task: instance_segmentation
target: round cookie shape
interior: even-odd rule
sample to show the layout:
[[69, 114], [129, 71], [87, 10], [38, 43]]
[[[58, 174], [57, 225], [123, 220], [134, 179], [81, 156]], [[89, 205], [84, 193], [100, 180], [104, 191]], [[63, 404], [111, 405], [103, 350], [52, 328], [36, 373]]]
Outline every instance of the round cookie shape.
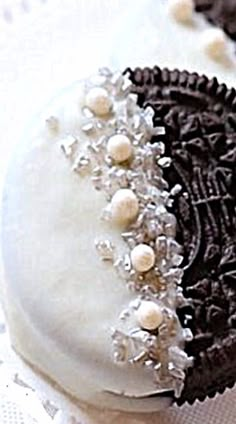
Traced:
[[[159, 190], [154, 190], [156, 202], [161, 201], [161, 206], [145, 209], [142, 196], [124, 177], [124, 168], [118, 168], [122, 188], [100, 184], [101, 169], [93, 173], [96, 191], [88, 172], [93, 163], [86, 153], [86, 143], [93, 138], [94, 125], [81, 118], [84, 94], [80, 84], [56, 101], [46, 115], [58, 117], [60, 131], [52, 136], [50, 127], [36, 123], [23, 144], [19, 145], [6, 179], [3, 213], [3, 252], [7, 285], [6, 307], [13, 346], [25, 359], [75, 397], [94, 404], [122, 410], [143, 411], [157, 410], [172, 402], [173, 392], [158, 389], [149, 368], [129, 366], [124, 360], [120, 367], [112, 360], [110, 336], [116, 346], [125, 338], [121, 330], [111, 332], [111, 328], [116, 328], [117, 318], [122, 309], [132, 328], [132, 320], [139, 314], [139, 328], [131, 335], [147, 341], [149, 345], [165, 335], [166, 328], [173, 332], [173, 342], [178, 344], [178, 334], [189, 342], [184, 351], [172, 344], [167, 352], [174, 359], [180, 359], [179, 363], [187, 363], [193, 355], [195, 361], [192, 368], [179, 374], [185, 381], [181, 397], [176, 399], [179, 404], [205, 398], [232, 386], [235, 381], [235, 342], [232, 331], [235, 326], [235, 308], [232, 284], [235, 280], [235, 240], [232, 236], [232, 230], [235, 226], [235, 126], [236, 91], [204, 76], [154, 67], [128, 71], [139, 104], [148, 107], [142, 117], [145, 121], [144, 129], [152, 119], [157, 130], [152, 129], [152, 142], [138, 148], [150, 158], [150, 149], [160, 158], [154, 162], [163, 167], [163, 172], [157, 171]], [[151, 217], [157, 210], [158, 226], [152, 221], [139, 236], [139, 244], [146, 246], [145, 237], [151, 238], [151, 245], [156, 252], [157, 265], [147, 271], [151, 291], [144, 286], [139, 299], [121, 283], [118, 273], [105, 262], [113, 259], [113, 246], [120, 251], [125, 262], [116, 264], [125, 276], [135, 275], [135, 291], [145, 278], [133, 271], [128, 244], [123, 241], [131, 236], [127, 233], [121, 238], [121, 228], [113, 224], [112, 216], [125, 216], [125, 223], [136, 231], [141, 222], [134, 219], [145, 211]], [[168, 281], [171, 289], [163, 298], [183, 281], [183, 291], [179, 290], [168, 306], [176, 302], [178, 315], [169, 314], [167, 309], [160, 310], [154, 290], [162, 291]], [[170, 200], [166, 187], [166, 180], [178, 195], [167, 206], [175, 213], [167, 212], [162, 199]], [[113, 167], [106, 150], [107, 139], [103, 137], [99, 142], [105, 165]], [[161, 157], [163, 138], [167, 147], [167, 157]], [[179, 248], [182, 243], [184, 250], [184, 269], [179, 268], [183, 258]], [[156, 178], [150, 161], [149, 173], [152, 182]], [[174, 265], [169, 275], [166, 267], [169, 262]], [[101, 256], [92, 254], [92, 246], [100, 252]], [[176, 232], [175, 214], [177, 219], [177, 243], [173, 238]], [[127, 208], [127, 195], [133, 206]], [[105, 197], [100, 187], [105, 186], [107, 190]], [[159, 127], [166, 129], [166, 134], [160, 133]], [[117, 358], [122, 357], [122, 351], [117, 350]], [[214, 385], [209, 368], [214, 371]], [[132, 162], [133, 169], [141, 163], [137, 162]], [[103, 242], [95, 240], [102, 234]], [[191, 306], [183, 297], [191, 299]], [[193, 330], [193, 340], [188, 326]], [[128, 222], [133, 219], [134, 227]]]
[[[187, 344], [186, 351], [195, 357], [194, 366], [187, 371], [187, 376], [183, 392], [177, 403], [181, 404], [187, 401], [192, 404], [195, 399], [204, 400], [207, 396], [213, 397], [217, 392], [221, 393], [228, 387], [232, 387], [236, 380], [236, 339], [235, 335], [236, 297], [236, 244], [235, 233], [236, 223], [235, 208], [236, 204], [235, 185], [236, 144], [236, 90], [218, 82], [216, 78], [209, 79], [204, 75], [175, 70], [161, 69], [157, 66], [152, 69], [148, 68], [131, 70], [126, 70], [133, 84], [133, 92], [138, 94], [139, 105], [150, 105], [155, 109], [154, 121], [155, 125], [164, 125], [167, 129], [165, 139], [172, 162], [171, 166], [165, 169], [165, 178], [170, 184], [177, 183], [182, 187], [172, 206], [177, 219], [177, 240], [184, 248], [184, 267], [183, 286], [185, 296], [192, 299], [192, 307], [180, 308], [178, 314], [184, 326], [186, 312], [191, 318], [188, 323], [194, 334], [193, 340]], [[160, 137], [154, 136], [153, 142]]]

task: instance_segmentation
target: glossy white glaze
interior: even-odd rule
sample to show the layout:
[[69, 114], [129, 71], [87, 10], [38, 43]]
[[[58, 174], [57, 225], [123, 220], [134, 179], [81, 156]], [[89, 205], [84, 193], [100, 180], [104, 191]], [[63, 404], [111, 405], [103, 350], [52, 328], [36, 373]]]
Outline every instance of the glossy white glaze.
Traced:
[[[124, 410], [156, 410], [169, 403], [170, 399], [135, 400], [128, 397], [142, 397], [157, 390], [150, 371], [130, 366], [118, 366], [113, 360], [111, 338], [111, 328], [116, 326], [119, 313], [135, 295], [128, 291], [125, 282], [119, 278], [113, 266], [101, 261], [96, 251], [94, 242], [97, 237], [109, 238], [122, 253], [127, 249], [121, 238], [119, 226], [101, 221], [100, 217], [101, 211], [106, 205], [104, 194], [95, 190], [89, 176], [80, 177], [73, 172], [61, 149], [61, 139], [69, 133], [77, 137], [82, 149], [85, 142], [84, 134], [79, 130], [80, 118], [80, 103], [83, 99], [83, 87], [79, 83], [56, 100], [34, 124], [31, 130], [17, 147], [14, 157], [11, 162], [5, 185], [3, 207], [3, 251], [7, 297], [5, 307], [8, 317], [13, 346], [24, 358], [75, 397], [100, 406]], [[56, 116], [59, 120], [59, 131], [56, 136], [48, 130], [44, 119], [49, 116]], [[107, 392], [113, 392], [118, 395], [112, 395]]]

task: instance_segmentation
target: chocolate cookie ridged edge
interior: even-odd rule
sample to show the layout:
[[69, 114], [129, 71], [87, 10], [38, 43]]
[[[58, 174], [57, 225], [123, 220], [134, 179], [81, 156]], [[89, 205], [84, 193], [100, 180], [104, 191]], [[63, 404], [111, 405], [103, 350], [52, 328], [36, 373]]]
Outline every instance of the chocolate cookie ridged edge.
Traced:
[[[207, 178], [207, 184], [212, 182], [206, 175], [215, 166], [217, 170], [221, 169], [222, 187], [217, 185], [219, 191], [217, 199], [200, 197], [197, 201], [190, 197], [189, 203], [182, 195], [174, 205], [174, 211], [181, 226], [177, 235], [184, 248], [185, 253], [191, 251], [193, 256], [187, 254], [190, 266], [186, 268], [183, 284], [185, 296], [193, 299], [193, 310], [179, 311], [180, 318], [185, 326], [186, 314], [190, 319], [187, 324], [192, 326], [194, 338], [186, 347], [187, 353], [192, 353], [195, 359], [194, 367], [187, 371], [184, 388], [180, 398], [176, 399], [178, 406], [187, 401], [190, 405], [198, 398], [201, 402], [207, 397], [213, 397], [218, 393], [223, 393], [226, 388], [232, 388], [236, 381], [236, 235], [233, 236], [233, 228], [236, 228], [235, 215], [236, 194], [234, 189], [236, 181], [236, 90], [218, 82], [215, 77], [211, 78], [186, 71], [172, 70], [155, 66], [153, 69], [147, 68], [126, 69], [125, 73], [129, 75], [133, 85], [132, 91], [138, 94], [138, 103], [142, 106], [152, 105], [155, 112], [154, 121], [155, 125], [163, 125], [167, 128], [166, 140], [167, 152], [173, 159], [173, 164], [165, 176], [172, 186], [176, 182], [183, 183], [181, 172], [195, 183], [191, 175], [193, 167], [188, 165], [185, 155], [187, 151], [188, 158], [194, 157], [200, 166], [205, 165], [207, 170], [203, 173], [204, 179], [200, 178], [200, 187]], [[216, 202], [216, 206], [210, 219], [210, 224], [219, 223], [219, 231], [215, 228], [217, 240], [207, 243], [212, 237], [211, 228], [208, 235], [195, 234], [195, 238], [183, 240], [181, 232], [185, 231], [181, 214], [187, 212], [193, 220], [192, 227], [186, 229], [187, 234], [191, 230], [195, 233], [201, 229], [207, 230], [208, 213], [212, 213], [211, 209], [205, 213], [205, 209], [209, 208], [210, 202]], [[198, 245], [200, 259], [194, 265], [194, 249]], [[199, 278], [196, 269], [207, 267], [206, 275]], [[204, 262], [203, 255], [212, 250], [212, 256]], [[178, 119], [188, 120], [182, 126], [178, 123]], [[229, 222], [222, 224], [221, 219]], [[205, 164], [209, 161], [211, 166]], [[197, 210], [203, 206], [203, 210]]]

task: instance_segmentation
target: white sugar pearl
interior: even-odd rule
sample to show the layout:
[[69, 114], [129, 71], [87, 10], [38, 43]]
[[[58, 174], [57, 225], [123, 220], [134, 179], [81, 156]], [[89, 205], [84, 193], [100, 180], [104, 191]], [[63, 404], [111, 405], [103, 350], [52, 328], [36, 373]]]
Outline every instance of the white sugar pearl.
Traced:
[[134, 192], [130, 189], [119, 189], [113, 196], [111, 202], [111, 212], [113, 220], [119, 223], [127, 223], [134, 220], [138, 214], [139, 206], [138, 199]]
[[188, 23], [192, 21], [194, 9], [194, 4], [193, 0], [168, 0], [168, 8], [169, 12], [173, 18], [179, 22], [184, 23]]
[[208, 55], [210, 57], [214, 59], [219, 59], [225, 54], [227, 46], [227, 38], [223, 30], [219, 28], [212, 28], [205, 30], [202, 34], [202, 44], [205, 51]]
[[112, 107], [112, 101], [106, 89], [101, 87], [95, 87], [90, 89], [86, 96], [85, 101], [86, 106], [93, 112], [96, 114], [94, 115], [102, 116], [107, 115], [110, 111]]
[[107, 144], [107, 149], [108, 153], [115, 162], [119, 163], [123, 162], [128, 159], [129, 159], [132, 153], [132, 147], [130, 139], [127, 136], [123, 134], [117, 134], [110, 137]]
[[145, 272], [149, 270], [154, 266], [155, 260], [155, 254], [153, 248], [146, 244], [140, 244], [133, 248], [131, 252], [131, 262], [135, 270], [139, 272]]
[[161, 324], [163, 320], [163, 315], [160, 307], [155, 303], [151, 301], [142, 301], [141, 304], [136, 313], [136, 316], [139, 324], [141, 328], [148, 330], [154, 330], [158, 328]]

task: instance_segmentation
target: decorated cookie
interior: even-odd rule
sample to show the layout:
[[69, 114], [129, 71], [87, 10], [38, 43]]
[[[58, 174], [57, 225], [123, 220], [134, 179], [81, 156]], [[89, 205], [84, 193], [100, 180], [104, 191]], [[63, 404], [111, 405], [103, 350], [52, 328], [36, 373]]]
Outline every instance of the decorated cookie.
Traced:
[[198, 74], [154, 67], [116, 72], [104, 68], [96, 75], [74, 85], [55, 100], [33, 125], [31, 131], [18, 146], [9, 168], [4, 188], [2, 243], [5, 272], [5, 308], [13, 347], [33, 368], [73, 399], [104, 407], [126, 411], [154, 411], [164, 408], [175, 401], [179, 404], [213, 396], [234, 384], [236, 377], [235, 355], [236, 349], [235, 327], [236, 323], [235, 262], [235, 207], [236, 91]]

